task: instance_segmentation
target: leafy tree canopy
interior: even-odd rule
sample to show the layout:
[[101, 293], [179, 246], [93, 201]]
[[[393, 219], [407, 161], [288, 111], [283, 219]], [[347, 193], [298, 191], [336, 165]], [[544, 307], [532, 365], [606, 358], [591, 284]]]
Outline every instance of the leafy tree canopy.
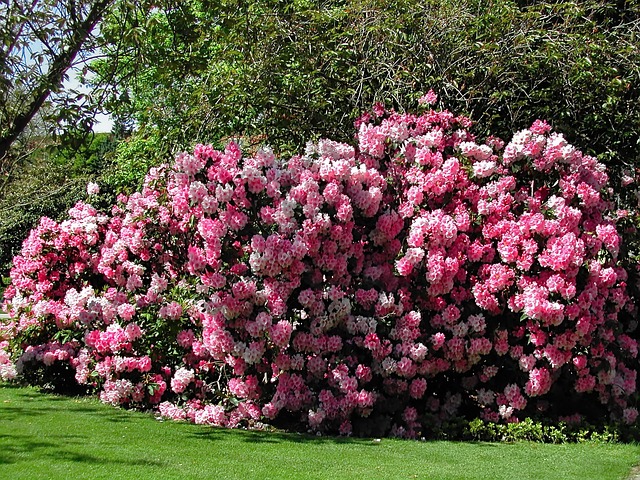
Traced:
[[590, 0], [567, 2], [512, 1], [449, 1], [381, 0], [331, 1], [226, 0], [221, 2], [193, 0], [158, 4], [151, 10], [139, 9], [126, 17], [127, 27], [115, 21], [116, 16], [102, 29], [115, 35], [122, 31], [132, 32], [116, 46], [107, 47], [105, 60], [94, 63], [97, 83], [108, 93], [108, 109], [137, 120], [142, 136], [157, 135], [174, 150], [187, 148], [195, 142], [217, 142], [230, 136], [242, 136], [252, 141], [266, 140], [279, 151], [298, 151], [308, 139], [317, 136], [348, 140], [350, 124], [363, 109], [378, 101], [401, 110], [414, 106], [419, 96], [431, 87], [440, 93], [450, 108], [467, 113], [483, 127], [481, 133], [494, 132], [505, 136], [539, 117], [550, 120], [574, 142], [608, 162], [635, 164], [639, 155], [640, 106], [637, 100], [640, 82], [639, 2]]
[[19, 0], [0, 3], [0, 77], [0, 169], [9, 170], [13, 164], [10, 148], [27, 129], [37, 115], [43, 117], [48, 130], [39, 133], [52, 134], [78, 126], [90, 127], [90, 120], [77, 102], [83, 97], [78, 91], [70, 91], [63, 95], [58, 95], [71, 67], [92, 52], [96, 46], [94, 31], [109, 7], [113, 4], [113, 0]]

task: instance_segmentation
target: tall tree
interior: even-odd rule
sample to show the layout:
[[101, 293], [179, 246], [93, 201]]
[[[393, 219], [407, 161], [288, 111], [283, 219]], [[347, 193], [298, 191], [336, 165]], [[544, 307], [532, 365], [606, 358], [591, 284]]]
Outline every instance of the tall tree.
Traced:
[[[7, 168], [12, 146], [46, 104], [53, 94], [60, 92], [69, 70], [79, 58], [80, 52], [90, 52], [94, 46], [96, 27], [107, 11], [113, 5], [114, 0], [8, 0], [0, 4], [0, 169]], [[73, 100], [61, 97], [57, 108], [50, 109], [47, 113], [49, 120], [71, 119], [77, 106]]]

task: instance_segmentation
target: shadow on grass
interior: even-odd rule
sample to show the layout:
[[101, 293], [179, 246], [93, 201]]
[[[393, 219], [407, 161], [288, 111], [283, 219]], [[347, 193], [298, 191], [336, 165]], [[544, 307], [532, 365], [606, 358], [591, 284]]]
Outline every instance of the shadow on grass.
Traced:
[[[11, 394], [29, 402], [29, 407], [16, 407], [0, 404], [0, 410], [5, 418], [10, 420], [21, 417], [32, 417], [59, 412], [58, 402], [65, 403], [64, 410], [89, 417], [99, 417], [101, 421], [106, 421], [114, 423], [129, 423], [138, 421], [139, 417], [134, 418], [131, 411], [96, 403], [89, 396], [79, 397], [42, 393], [35, 391], [22, 391]], [[227, 441], [239, 443], [268, 444], [301, 444], [318, 445], [335, 444], [352, 445], [360, 447], [375, 447], [380, 444], [371, 438], [327, 436], [318, 436], [310, 434], [284, 431], [234, 430], [212, 427], [208, 427], [184, 424], [187, 429], [186, 435], [205, 441]], [[452, 442], [495, 448], [493, 443], [466, 440]], [[18, 390], [24, 387], [7, 384], [0, 384], [1, 388]], [[427, 442], [434, 442], [442, 440], [431, 439]], [[144, 415], [149, 412], [137, 412]], [[75, 403], [69, 405], [70, 401]]]
[[[96, 397], [86, 396], [68, 396], [32, 390], [24, 391], [24, 387], [0, 383], [0, 390], [13, 390], [9, 398], [0, 403], [0, 411], [5, 419], [12, 419], [18, 417], [33, 417], [62, 412], [71, 412], [82, 415], [98, 416], [102, 419], [116, 423], [131, 422], [131, 412], [126, 410], [107, 406], [97, 402]], [[21, 406], [13, 406], [14, 402]]]
[[[43, 389], [29, 389], [19, 388], [22, 390], [13, 395], [32, 401], [61, 402], [77, 399], [92, 398], [88, 396], [67, 395], [54, 393]], [[0, 388], [7, 389], [4, 385]]]
[[[363, 437], [318, 436], [305, 433], [244, 430], [236, 430], [213, 427], [209, 428], [201, 426], [199, 430], [189, 432], [188, 435], [202, 441], [234, 443], [238, 444], [243, 443], [283, 446], [294, 444], [312, 448], [320, 446], [341, 445], [345, 447], [372, 449], [387, 445], [391, 442], [400, 442], [434, 444], [447, 442], [453, 444], [458, 444], [471, 447], [480, 455], [503, 447], [510, 442], [501, 443], [472, 440], [446, 440], [438, 439], [416, 440], [405, 440], [385, 438], [378, 439]], [[188, 426], [198, 428], [197, 426], [184, 424]]]
[[50, 412], [56, 410], [51, 408], [31, 408], [17, 407], [2, 405], [0, 409], [2, 413], [3, 420], [15, 420], [16, 418], [29, 417], [34, 417], [38, 416], [45, 415]]
[[[45, 401], [38, 399], [32, 401], [20, 399], [19, 403], [26, 406], [14, 406], [11, 401], [6, 401], [0, 405], [0, 410], [3, 420], [13, 420], [19, 418], [37, 417], [61, 413], [72, 413], [80, 415], [98, 416], [111, 422], [126, 422], [131, 420], [131, 415], [122, 410], [113, 409], [109, 410], [103, 406], [86, 403], [69, 404], [69, 399], [62, 399], [48, 397]], [[62, 400], [66, 402], [58, 404]]]
[[122, 410], [115, 407], [108, 407], [103, 405], [99, 407], [87, 408], [79, 407], [73, 410], [91, 416], [98, 416], [101, 420], [105, 420], [112, 423], [129, 423], [136, 420], [132, 416], [132, 411]]
[[199, 439], [213, 441], [225, 441], [234, 440], [247, 443], [280, 444], [289, 443], [309, 444], [313, 445], [332, 444], [338, 444], [353, 445], [361, 447], [375, 447], [380, 445], [370, 438], [337, 437], [331, 436], [319, 436], [308, 434], [265, 431], [241, 430], [236, 430], [216, 428], [211, 429], [195, 431], [190, 434]]
[[61, 462], [78, 463], [92, 465], [109, 465], [150, 466], [164, 467], [166, 463], [145, 458], [135, 459], [130, 458], [130, 452], [126, 456], [119, 456], [115, 458], [108, 458], [103, 455], [99, 456], [93, 455], [86, 452], [87, 436], [81, 435], [72, 435], [48, 436], [46, 441], [29, 435], [0, 434], [0, 464], [16, 464], [22, 462], [32, 463], [40, 461], [47, 462]]
[[0, 388], [5, 389], [12, 389], [19, 390], [25, 388], [23, 385], [16, 383], [0, 382]]

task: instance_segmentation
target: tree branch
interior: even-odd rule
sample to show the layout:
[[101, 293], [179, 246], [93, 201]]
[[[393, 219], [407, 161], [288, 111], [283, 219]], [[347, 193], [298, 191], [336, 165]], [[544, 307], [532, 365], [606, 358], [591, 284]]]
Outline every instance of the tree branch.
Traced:
[[65, 48], [61, 49], [60, 53], [52, 59], [51, 66], [48, 73], [40, 82], [33, 95], [33, 99], [15, 119], [0, 139], [0, 163], [4, 160], [8, 153], [11, 146], [44, 104], [54, 88], [58, 88], [62, 83], [66, 72], [72, 65], [77, 55], [113, 0], [99, 0], [94, 4], [84, 20], [73, 33]]

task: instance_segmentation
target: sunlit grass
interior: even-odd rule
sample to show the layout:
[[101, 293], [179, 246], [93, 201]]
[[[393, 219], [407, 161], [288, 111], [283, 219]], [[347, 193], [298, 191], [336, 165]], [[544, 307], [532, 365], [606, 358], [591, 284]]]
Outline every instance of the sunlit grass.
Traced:
[[621, 480], [627, 477], [632, 466], [640, 461], [640, 446], [590, 443], [565, 445], [548, 445], [523, 442], [511, 444], [437, 442], [415, 442], [385, 439], [378, 443], [368, 439], [343, 439], [287, 434], [216, 429], [182, 423], [158, 421], [151, 415], [116, 409], [89, 398], [79, 399], [40, 394], [36, 390], [3, 385], [0, 389], [0, 478], [17, 479], [337, 479], [531, 479]]

